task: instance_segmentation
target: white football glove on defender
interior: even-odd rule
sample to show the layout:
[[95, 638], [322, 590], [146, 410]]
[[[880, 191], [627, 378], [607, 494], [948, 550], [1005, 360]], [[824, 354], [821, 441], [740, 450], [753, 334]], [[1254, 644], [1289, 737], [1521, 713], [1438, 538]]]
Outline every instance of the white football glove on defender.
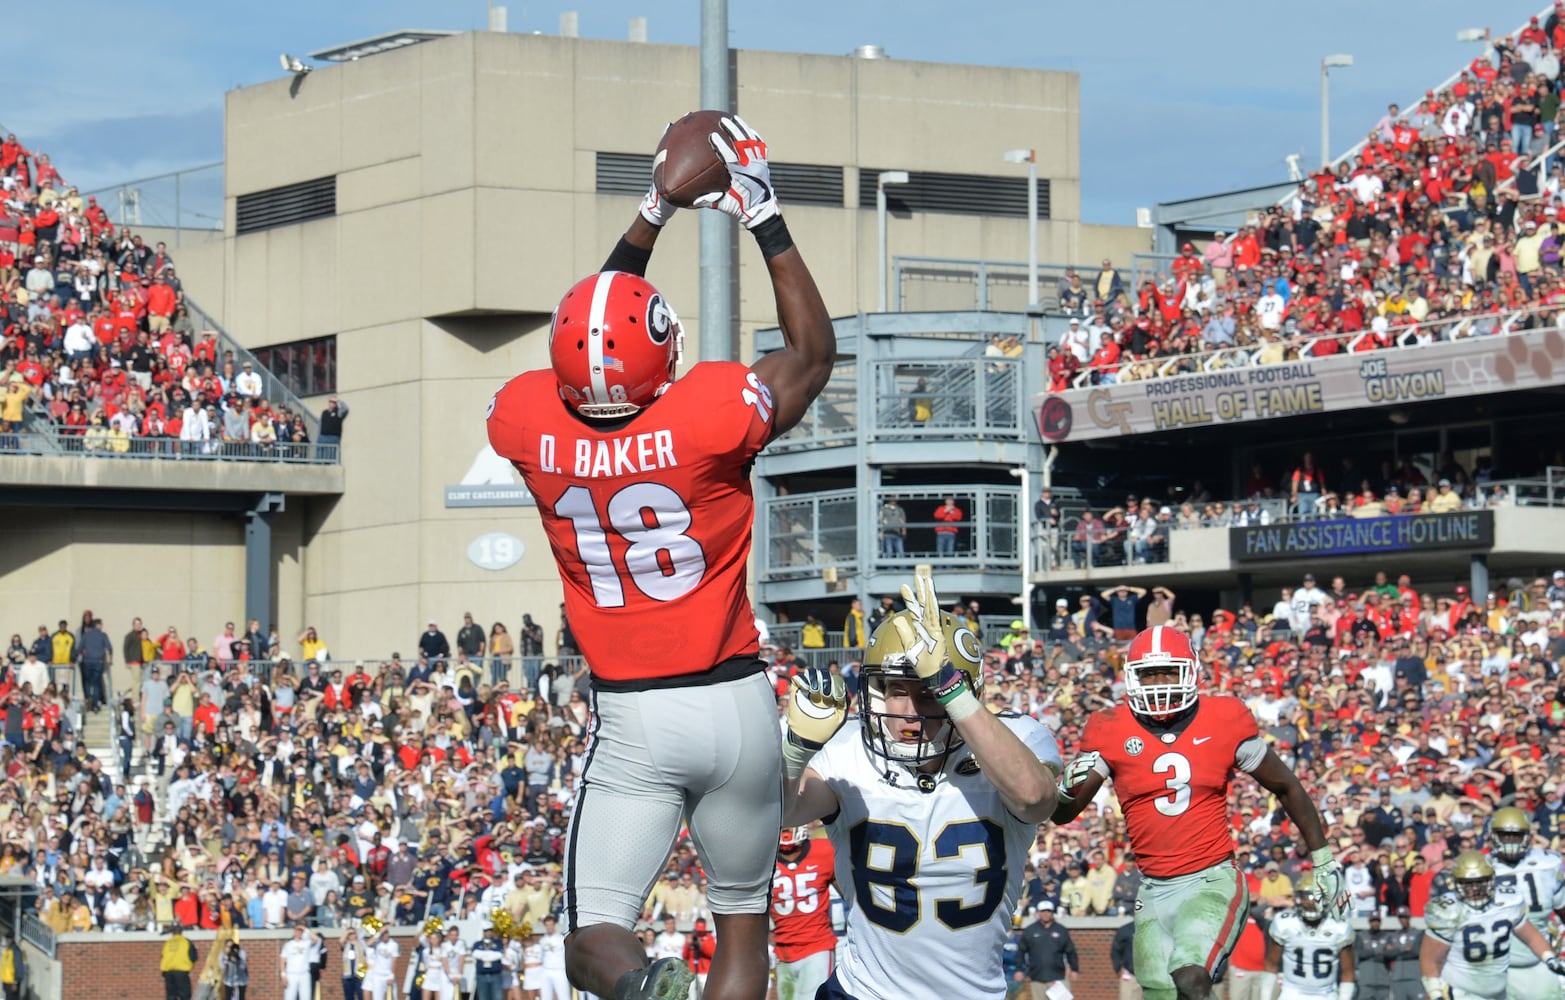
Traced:
[[1342, 918], [1347, 914], [1349, 899], [1345, 887], [1345, 874], [1341, 862], [1336, 859], [1328, 845], [1313, 851], [1311, 855], [1316, 895], [1322, 913], [1329, 917]]
[[797, 673], [791, 681], [787, 711], [787, 732], [783, 742], [784, 771], [787, 777], [794, 780], [800, 777], [814, 754], [824, 746], [846, 721], [847, 697], [843, 679], [823, 668], [811, 667]]
[[1097, 751], [1089, 751], [1079, 756], [1068, 764], [1062, 773], [1059, 785], [1058, 793], [1061, 798], [1074, 801], [1073, 790], [1086, 780], [1087, 776], [1101, 767], [1101, 754]]
[[770, 177], [766, 143], [749, 125], [735, 114], [721, 119], [722, 130], [710, 134], [710, 142], [727, 166], [730, 177], [730, 186], [726, 191], [703, 195], [694, 200], [694, 206], [715, 208], [736, 219], [750, 230], [780, 213], [780, 209]]

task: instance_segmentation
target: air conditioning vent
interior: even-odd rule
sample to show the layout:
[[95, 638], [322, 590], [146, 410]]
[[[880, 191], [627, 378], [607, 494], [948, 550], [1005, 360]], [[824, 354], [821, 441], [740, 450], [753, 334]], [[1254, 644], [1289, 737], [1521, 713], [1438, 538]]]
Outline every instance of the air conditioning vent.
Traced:
[[330, 176], [238, 196], [236, 200], [236, 234], [239, 235], [335, 216], [336, 176]]

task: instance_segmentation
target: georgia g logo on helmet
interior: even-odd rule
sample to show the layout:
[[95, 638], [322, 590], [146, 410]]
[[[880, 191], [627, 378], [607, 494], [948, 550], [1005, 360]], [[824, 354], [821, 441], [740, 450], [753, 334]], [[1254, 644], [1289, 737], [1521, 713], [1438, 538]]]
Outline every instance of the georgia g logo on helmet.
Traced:
[[652, 296], [648, 304], [646, 318], [646, 328], [650, 337], [654, 343], [663, 344], [668, 341], [678, 320], [671, 308], [668, 307], [660, 293]]

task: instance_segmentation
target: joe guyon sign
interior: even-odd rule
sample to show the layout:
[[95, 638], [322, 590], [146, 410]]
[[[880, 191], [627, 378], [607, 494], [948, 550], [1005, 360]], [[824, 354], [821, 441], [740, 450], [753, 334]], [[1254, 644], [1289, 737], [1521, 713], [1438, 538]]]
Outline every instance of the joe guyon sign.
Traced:
[[1041, 394], [1034, 397], [1034, 412], [1041, 437], [1051, 443], [1079, 441], [1441, 399], [1468, 397], [1565, 383], [1565, 338], [1557, 328], [1469, 338], [1445, 343], [1344, 354], [1256, 366], [1246, 366]]
[[1435, 514], [1389, 515], [1376, 517], [1305, 521], [1230, 529], [1230, 558], [1238, 562], [1449, 549], [1489, 550], [1494, 542], [1493, 512], [1485, 510]]

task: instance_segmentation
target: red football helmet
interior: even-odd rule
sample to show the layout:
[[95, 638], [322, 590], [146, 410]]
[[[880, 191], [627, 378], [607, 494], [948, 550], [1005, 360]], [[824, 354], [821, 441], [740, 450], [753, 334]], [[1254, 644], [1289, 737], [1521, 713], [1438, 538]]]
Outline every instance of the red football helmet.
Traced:
[[682, 330], [679, 320], [658, 291], [643, 278], [626, 272], [604, 271], [580, 280], [566, 293], [555, 310], [550, 331], [550, 355], [562, 399], [585, 418], [608, 419], [631, 416], [662, 394], [672, 382], [682, 349]]
[[[1125, 665], [1125, 699], [1132, 711], [1138, 714], [1154, 717], [1167, 717], [1188, 708], [1198, 697], [1199, 666], [1188, 635], [1169, 626], [1159, 625], [1140, 631], [1130, 644]], [[1178, 669], [1178, 683], [1144, 684], [1139, 676], [1142, 670]]]
[[782, 828], [779, 837], [779, 847], [783, 850], [789, 850], [803, 845], [809, 838], [808, 828], [804, 826]]

